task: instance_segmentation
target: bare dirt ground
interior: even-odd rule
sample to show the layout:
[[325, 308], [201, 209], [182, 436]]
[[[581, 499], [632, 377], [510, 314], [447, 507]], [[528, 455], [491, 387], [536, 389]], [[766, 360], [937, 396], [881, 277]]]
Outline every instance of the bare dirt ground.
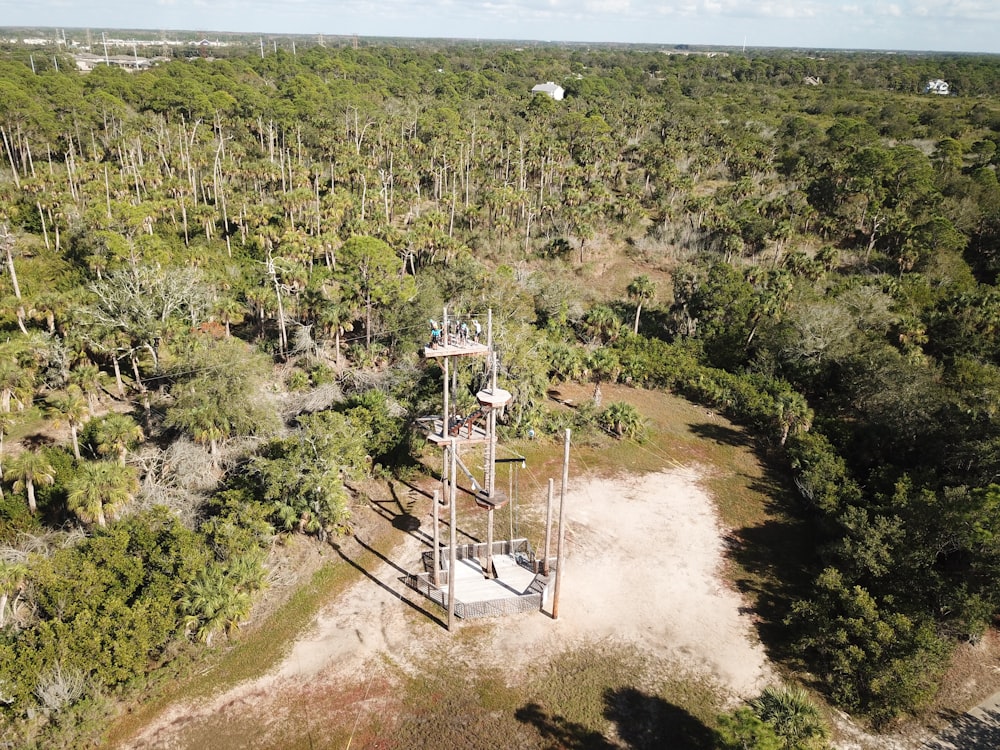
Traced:
[[[451, 660], [470, 669], [500, 666], [510, 670], [580, 644], [602, 642], [639, 647], [717, 685], [731, 700], [751, 696], [775, 678], [740, 596], [726, 585], [720, 575], [724, 560], [724, 536], [698, 470], [689, 468], [637, 476], [573, 480], [567, 498], [566, 560], [557, 621], [541, 613], [459, 624], [457, 638], [442, 627], [443, 612], [404, 587], [398, 579], [404, 571], [418, 570], [419, 554], [426, 549], [429, 514], [421, 518], [422, 528], [411, 534], [379, 565], [321, 611], [310, 630], [293, 646], [284, 661], [264, 677], [240, 685], [206, 702], [174, 704], [125, 748], [195, 748], [211, 737], [238, 736], [242, 717], [269, 716], [265, 724], [277, 730], [283, 723], [302, 720], [281, 694], [315, 691], [326, 685], [356, 681], [360, 688], [388, 664], [407, 670], [429, 645], [445, 643]], [[349, 562], [366, 547], [363, 535], [342, 546], [342, 554]], [[474, 639], [460, 637], [463, 628], [476, 628]], [[370, 698], [366, 689], [355, 699], [359, 705]]]

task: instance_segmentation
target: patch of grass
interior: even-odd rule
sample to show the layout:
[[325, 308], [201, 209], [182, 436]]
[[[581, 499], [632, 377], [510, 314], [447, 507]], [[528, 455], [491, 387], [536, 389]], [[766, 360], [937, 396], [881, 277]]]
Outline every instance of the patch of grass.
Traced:
[[520, 676], [494, 669], [471, 673], [457, 665], [450, 665], [445, 654], [436, 654], [423, 662], [417, 675], [403, 681], [398, 721], [394, 727], [383, 726], [382, 743], [391, 748], [457, 747], [490, 750], [497, 747], [516, 747], [528, 750], [557, 747], [608, 750], [625, 746], [632, 748], [667, 748], [709, 750], [715, 746], [714, 721], [721, 708], [712, 686], [696, 678], [663, 678], [656, 676], [671, 672], [670, 665], [655, 663], [639, 648], [613, 647], [601, 643], [584, 645], [558, 654], [550, 661]]
[[452, 664], [439, 653], [422, 663], [417, 674], [404, 680], [395, 725], [381, 738], [386, 746], [393, 748], [466, 748], [470, 750], [494, 750], [498, 747], [539, 748], [533, 732], [514, 716], [522, 700], [522, 692], [508, 683], [508, 674], [496, 669], [480, 670], [472, 672]]
[[12, 446], [27, 437], [44, 429], [47, 424], [39, 405], [35, 404], [20, 412], [14, 412], [15, 421], [9, 432], [5, 437], [5, 446]]
[[549, 722], [565, 727], [574, 727], [572, 734], [643, 739], [637, 743], [629, 742], [628, 747], [711, 747], [714, 736], [712, 729], [721, 707], [714, 687], [702, 679], [693, 677], [663, 679], [660, 675], [675, 673], [671, 665], [658, 663], [637, 647], [612, 646], [592, 643], [557, 655], [537, 679], [531, 689], [537, 707], [547, 715]]

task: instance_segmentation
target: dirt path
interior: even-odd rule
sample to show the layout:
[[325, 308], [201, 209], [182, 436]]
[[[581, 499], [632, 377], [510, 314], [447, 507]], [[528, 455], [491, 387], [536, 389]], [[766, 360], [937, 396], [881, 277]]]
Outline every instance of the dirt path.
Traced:
[[[701, 488], [699, 472], [689, 468], [646, 475], [582, 479], [572, 482], [567, 499], [567, 553], [558, 621], [539, 613], [486, 621], [486, 633], [474, 641], [454, 639], [450, 647], [467, 666], [504, 665], [513, 668], [583, 643], [603, 640], [635, 645], [714, 682], [733, 699], [754, 695], [774, 677], [739, 595], [725, 585], [719, 573], [724, 561], [723, 535], [709, 495]], [[428, 644], [450, 638], [440, 624], [441, 611], [403, 587], [398, 579], [404, 571], [416, 570], [425, 544], [421, 534], [411, 535], [381, 564], [320, 612], [309, 632], [293, 645], [287, 658], [268, 674], [207, 701], [174, 705], [125, 748], [196, 748], [194, 737], [237, 730], [240, 716], [253, 715], [255, 719], [273, 709], [272, 723], [284, 720], [278, 696], [285, 690], [302, 690], [338, 679], [359, 679], [385, 659], [406, 670]], [[364, 539], [344, 546], [343, 553], [348, 560], [361, 551]], [[429, 529], [430, 518], [421, 518], [423, 529]]]

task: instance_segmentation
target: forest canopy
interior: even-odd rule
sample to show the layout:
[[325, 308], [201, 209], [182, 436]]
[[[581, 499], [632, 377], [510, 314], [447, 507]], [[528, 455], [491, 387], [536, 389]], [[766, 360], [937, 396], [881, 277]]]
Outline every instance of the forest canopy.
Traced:
[[[105, 66], [81, 76], [69, 60], [29, 65], [20, 49], [0, 54], [0, 641], [0, 728], [30, 747], [63, 733], [93, 734], [110, 698], [132, 691], [190, 642], [210, 643], [238, 627], [265, 581], [266, 550], [278, 533], [335, 534], [347, 527], [351, 479], [413, 465], [412, 420], [432, 412], [437, 371], [416, 359], [443, 304], [469, 317], [493, 310], [502, 378], [515, 397], [501, 428], [512, 434], [557, 433], [566, 419], [545, 407], [549, 384], [569, 379], [670, 389], [746, 424], [786, 465], [816, 544], [808, 588], [787, 600], [780, 619], [790, 667], [814, 672], [837, 704], [882, 721], [927, 704], [956, 641], [981, 638], [1000, 608], [999, 448], [1000, 61], [994, 57], [764, 52], [710, 56], [623, 48], [456, 46], [344, 46], [170, 61], [135, 74]], [[590, 421], [621, 438], [641, 436], [641, 416], [613, 404]], [[23, 438], [45, 418], [70, 430], [66, 444], [35, 444]], [[564, 101], [530, 93], [542, 80], [561, 83]], [[455, 372], [470, 400], [480, 375], [469, 366]], [[948, 79], [952, 96], [923, 93], [929, 79]]]

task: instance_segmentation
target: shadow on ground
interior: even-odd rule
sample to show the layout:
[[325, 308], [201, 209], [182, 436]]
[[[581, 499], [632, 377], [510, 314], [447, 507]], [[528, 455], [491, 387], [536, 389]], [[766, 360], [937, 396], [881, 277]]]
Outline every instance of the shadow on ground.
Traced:
[[674, 750], [705, 750], [717, 746], [717, 734], [683, 708], [633, 688], [607, 690], [604, 695], [604, 717], [613, 723], [620, 742], [611, 742], [603, 734], [558, 715], [549, 714], [538, 703], [529, 703], [516, 711], [515, 715], [519, 722], [533, 726], [538, 733], [553, 746], [573, 750], [619, 750], [623, 747], [635, 750], [658, 750], [665, 747]]
[[921, 747], [925, 750], [994, 750], [1000, 746], [1000, 710], [995, 709], [980, 712], [981, 716], [965, 713], [948, 712], [945, 717], [952, 725], [935, 738], [927, 742]]
[[688, 423], [688, 430], [694, 435], [707, 440], [711, 440], [719, 444], [735, 447], [753, 447], [753, 439], [744, 431], [735, 429], [722, 424], [710, 422]]
[[734, 529], [727, 535], [728, 557], [738, 565], [733, 571], [735, 585], [747, 598], [756, 615], [755, 624], [759, 637], [771, 660], [787, 664], [796, 662], [800, 656], [792, 647], [793, 634], [784, 622], [794, 602], [810, 594], [812, 582], [817, 572], [819, 540], [813, 525], [806, 519], [793, 486], [781, 459], [757, 448], [756, 453], [763, 469], [763, 475], [749, 478], [748, 489], [768, 499], [765, 518], [762, 522]]

